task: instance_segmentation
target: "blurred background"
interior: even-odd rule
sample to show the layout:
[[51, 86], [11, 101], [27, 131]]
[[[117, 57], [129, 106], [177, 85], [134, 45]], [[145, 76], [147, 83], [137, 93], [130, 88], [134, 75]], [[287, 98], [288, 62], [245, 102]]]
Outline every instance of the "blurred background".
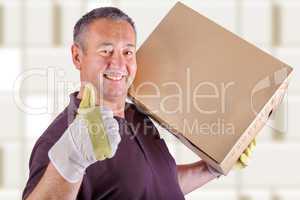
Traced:
[[[1, 129], [0, 138], [0, 200], [14, 200], [21, 199], [21, 193], [28, 176], [28, 165], [30, 153], [35, 142], [49, 124], [68, 103], [70, 93], [79, 88], [79, 73], [72, 64], [70, 50], [73, 26], [82, 15], [93, 8], [104, 6], [115, 6], [124, 10], [136, 23], [138, 35], [138, 47], [143, 42], [168, 11], [176, 2], [172, 0], [110, 0], [99, 1], [93, 0], [0, 0], [0, 61], [1, 69], [0, 80], [1, 106], [0, 125]], [[299, 159], [300, 151], [300, 123], [298, 113], [300, 113], [300, 57], [300, 0], [183, 0], [183, 2], [229, 30], [290, 65], [295, 69], [288, 92], [278, 111], [272, 114], [270, 122], [262, 131], [258, 138], [258, 145], [255, 151], [249, 167], [242, 171], [233, 171], [227, 176], [211, 182], [186, 196], [186, 199], [227, 200], [300, 200], [300, 163]], [[167, 143], [170, 151], [178, 163], [190, 163], [200, 159], [160, 127], [160, 131]]]

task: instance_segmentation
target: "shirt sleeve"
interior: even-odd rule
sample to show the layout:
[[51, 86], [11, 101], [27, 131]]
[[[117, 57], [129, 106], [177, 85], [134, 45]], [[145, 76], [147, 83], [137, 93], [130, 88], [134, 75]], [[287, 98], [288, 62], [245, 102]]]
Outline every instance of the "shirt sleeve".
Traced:
[[28, 196], [33, 190], [37, 185], [41, 179], [49, 163], [48, 152], [51, 147], [53, 144], [50, 143], [42, 140], [39, 140], [35, 145], [31, 154], [29, 164], [29, 177], [26, 184], [23, 192], [22, 197], [23, 200], [27, 198]]

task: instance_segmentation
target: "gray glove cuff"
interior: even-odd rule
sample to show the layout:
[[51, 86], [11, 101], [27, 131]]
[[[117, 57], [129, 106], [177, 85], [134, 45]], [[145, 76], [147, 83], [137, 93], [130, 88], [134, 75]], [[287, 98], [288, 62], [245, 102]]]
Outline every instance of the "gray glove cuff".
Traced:
[[61, 137], [48, 152], [48, 156], [51, 162], [62, 177], [66, 180], [71, 183], [75, 183], [79, 181], [82, 177], [84, 175], [85, 169], [91, 164], [84, 159], [73, 141], [72, 135], [70, 133], [70, 126], [66, 131]]

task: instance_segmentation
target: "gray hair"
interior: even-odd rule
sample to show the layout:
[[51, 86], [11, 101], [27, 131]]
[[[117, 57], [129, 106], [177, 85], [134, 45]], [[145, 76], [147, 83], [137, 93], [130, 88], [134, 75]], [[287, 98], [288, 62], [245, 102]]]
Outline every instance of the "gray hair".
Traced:
[[74, 27], [73, 34], [73, 42], [78, 44], [81, 46], [80, 47], [84, 49], [84, 46], [82, 38], [82, 34], [87, 28], [90, 23], [98, 19], [105, 18], [105, 19], [118, 20], [123, 20], [128, 22], [132, 27], [136, 34], [136, 30], [135, 25], [133, 21], [129, 16], [119, 9], [115, 7], [101, 7], [92, 10], [81, 17], [76, 23]]

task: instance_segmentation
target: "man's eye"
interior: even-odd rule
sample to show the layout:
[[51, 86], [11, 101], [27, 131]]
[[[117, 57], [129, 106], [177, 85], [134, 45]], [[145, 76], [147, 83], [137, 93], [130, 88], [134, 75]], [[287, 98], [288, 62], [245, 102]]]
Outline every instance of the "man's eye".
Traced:
[[111, 54], [111, 51], [107, 50], [101, 50], [100, 53], [101, 55], [106, 56], [107, 56]]
[[127, 51], [126, 50], [125, 55], [132, 55], [134, 53], [131, 51]]

